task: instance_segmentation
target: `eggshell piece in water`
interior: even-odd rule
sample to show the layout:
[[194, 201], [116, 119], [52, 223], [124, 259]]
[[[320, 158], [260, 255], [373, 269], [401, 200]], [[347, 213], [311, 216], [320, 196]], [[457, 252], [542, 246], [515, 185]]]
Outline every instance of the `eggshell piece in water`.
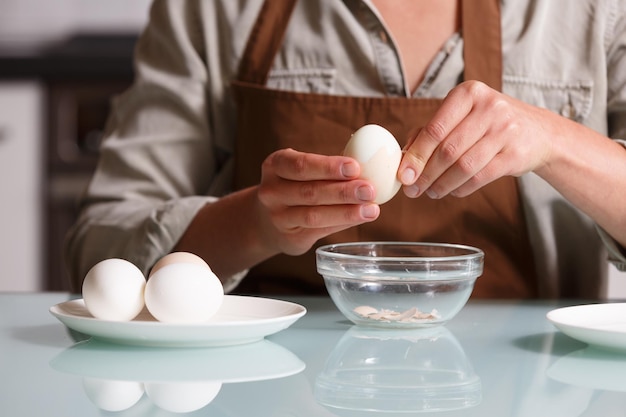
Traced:
[[178, 263], [190, 263], [199, 265], [210, 269], [209, 265], [200, 257], [192, 253], [188, 252], [174, 252], [166, 255], [161, 258], [157, 262], [152, 268], [148, 276], [151, 276], [157, 271], [161, 268], [167, 265]]
[[375, 203], [382, 204], [394, 197], [401, 187], [401, 183], [397, 178], [397, 173], [402, 157], [402, 151], [395, 137], [386, 129], [378, 125], [370, 124], [362, 127], [353, 133], [344, 150], [343, 154], [353, 158], [359, 162], [361, 169], [360, 178], [367, 180], [374, 186], [376, 193]]
[[101, 320], [120, 321], [129, 321], [137, 316], [144, 306], [144, 292], [146, 280], [142, 272], [135, 265], [128, 261], [116, 258], [111, 258], [102, 261], [93, 266], [86, 275], [82, 287], [82, 294], [85, 305], [90, 314]]
[[162, 322], [183, 324], [188, 323], [200, 323], [208, 321], [218, 310], [222, 303], [224, 295], [223, 286], [217, 277], [210, 269], [200, 265], [188, 263], [175, 263], [163, 267], [156, 271], [149, 279], [145, 289], [145, 303], [148, 310], [157, 320]]

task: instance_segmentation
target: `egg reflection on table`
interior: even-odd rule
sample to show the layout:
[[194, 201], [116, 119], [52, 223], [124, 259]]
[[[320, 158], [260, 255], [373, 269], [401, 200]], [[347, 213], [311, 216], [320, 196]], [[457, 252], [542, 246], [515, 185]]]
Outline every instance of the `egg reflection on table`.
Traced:
[[382, 204], [393, 198], [400, 188], [401, 184], [397, 177], [397, 173], [402, 157], [402, 151], [395, 137], [386, 129], [381, 126], [373, 124], [369, 124], [362, 127], [353, 133], [344, 150], [343, 154], [353, 158], [359, 162], [361, 169], [360, 178], [366, 179], [374, 186], [376, 193], [375, 203]]
[[106, 411], [116, 412], [128, 409], [135, 405], [142, 397], [144, 393], [144, 388], [142, 383], [135, 381], [107, 380], [106, 379], [85, 377], [83, 380], [83, 387], [88, 398], [99, 408]]
[[82, 293], [85, 305], [90, 314], [101, 320], [122, 321], [129, 321], [136, 317], [144, 307], [144, 292], [146, 280], [142, 272], [132, 263], [123, 259], [111, 258], [102, 261], [93, 266], [87, 273], [83, 282]]
[[[87, 397], [99, 409], [110, 411], [129, 410], [123, 415], [160, 415], [152, 406], [173, 413], [187, 413], [204, 408], [215, 400], [225, 385], [285, 378], [302, 372], [306, 366], [295, 354], [280, 345], [264, 340], [248, 344], [224, 347], [180, 349], [118, 345], [93, 339], [77, 344], [63, 351], [51, 360], [50, 366], [59, 372], [80, 376]], [[147, 406], [149, 411], [144, 413]]]
[[213, 401], [220, 391], [222, 386], [221, 382], [217, 381], [193, 381], [187, 382], [168, 383], [166, 382], [156, 383], [145, 383], [145, 390], [148, 397], [157, 406], [162, 409], [176, 413], [185, 413], [198, 410], [204, 407]]

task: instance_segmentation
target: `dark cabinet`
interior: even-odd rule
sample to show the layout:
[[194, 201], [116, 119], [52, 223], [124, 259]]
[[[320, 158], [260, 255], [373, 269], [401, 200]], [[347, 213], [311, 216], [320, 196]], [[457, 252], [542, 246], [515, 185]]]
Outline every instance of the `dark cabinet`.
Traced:
[[46, 290], [69, 290], [68, 279], [63, 256], [63, 247], [65, 236], [78, 216], [78, 198], [87, 185], [97, 163], [98, 151], [112, 98], [123, 91], [128, 87], [130, 80], [109, 80], [104, 77], [87, 81], [72, 81], [58, 80], [50, 81], [47, 86], [48, 96], [47, 102], [48, 134], [47, 164], [45, 210], [45, 235], [44, 270], [47, 275], [45, 280]]
[[98, 35], [80, 34], [54, 45], [50, 45], [40, 50], [24, 51], [0, 51], [0, 80], [10, 84], [20, 80], [29, 80], [41, 87], [43, 108], [32, 109], [33, 113], [42, 114], [42, 143], [41, 174], [41, 216], [40, 239], [43, 243], [41, 260], [37, 260], [41, 265], [41, 290], [69, 290], [69, 283], [63, 257], [64, 237], [78, 215], [77, 200], [87, 184], [97, 163], [98, 149], [110, 108], [112, 98], [123, 91], [131, 84], [133, 76], [133, 55], [137, 34]]

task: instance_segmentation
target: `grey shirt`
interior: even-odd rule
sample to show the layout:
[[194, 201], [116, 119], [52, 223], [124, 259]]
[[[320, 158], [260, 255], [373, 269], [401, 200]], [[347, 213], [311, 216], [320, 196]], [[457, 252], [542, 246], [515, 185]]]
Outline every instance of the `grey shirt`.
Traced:
[[[158, 258], [171, 251], [199, 209], [231, 191], [232, 163], [236, 121], [230, 83], [235, 77], [245, 43], [263, 0], [155, 0], [148, 23], [136, 49], [136, 79], [131, 89], [115, 99], [98, 167], [82, 201], [82, 214], [67, 239], [67, 259], [73, 282], [79, 282], [92, 265], [105, 258], [120, 257], [130, 260], [146, 273]], [[502, 2], [503, 92], [532, 104], [546, 108], [584, 124], [620, 142], [626, 137], [626, 3], [622, 0], [506, 0]], [[266, 86], [271, 88], [339, 95], [366, 96], [410, 96], [394, 40], [369, 0], [298, 1]], [[519, 179], [542, 297], [573, 296], [602, 296], [606, 282], [607, 256], [623, 269], [626, 263], [622, 248], [610, 237], [611, 231], [602, 231], [543, 180], [531, 173]], [[421, 85], [412, 95], [416, 97], [443, 97], [463, 78], [462, 35], [456, 34], [447, 42], [431, 64]], [[244, 275], [245, 271], [225, 279], [225, 290], [231, 290]]]

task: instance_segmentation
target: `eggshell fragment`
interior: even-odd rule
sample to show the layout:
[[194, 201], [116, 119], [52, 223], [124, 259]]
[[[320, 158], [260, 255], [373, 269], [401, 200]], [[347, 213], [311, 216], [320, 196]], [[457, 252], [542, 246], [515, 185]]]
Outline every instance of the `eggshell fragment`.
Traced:
[[200, 265], [189, 263], [175, 263], [164, 266], [153, 273], [145, 287], [145, 303], [148, 310], [158, 321], [178, 324], [191, 323], [200, 323], [208, 321], [218, 310], [222, 303], [224, 295], [223, 287], [219, 279], [210, 269]]
[[395, 137], [386, 129], [378, 125], [370, 124], [362, 127], [353, 133], [344, 150], [343, 154], [353, 158], [358, 161], [361, 167], [360, 178], [367, 180], [374, 186], [376, 193], [375, 203], [382, 204], [394, 197], [401, 187], [401, 183], [397, 178], [397, 173], [402, 157], [402, 151]]
[[135, 265], [128, 261], [116, 258], [111, 258], [102, 261], [93, 266], [87, 273], [83, 282], [82, 289], [83, 300], [88, 311], [95, 317], [102, 320], [119, 321], [129, 321], [137, 316], [144, 306], [144, 292], [146, 280], [142, 272]]
[[190, 263], [199, 265], [210, 269], [209, 265], [200, 257], [192, 253], [188, 252], [174, 252], [166, 255], [159, 259], [159, 260], [152, 268], [150, 272], [149, 276], [151, 276], [157, 271], [161, 268], [167, 265], [178, 263]]

